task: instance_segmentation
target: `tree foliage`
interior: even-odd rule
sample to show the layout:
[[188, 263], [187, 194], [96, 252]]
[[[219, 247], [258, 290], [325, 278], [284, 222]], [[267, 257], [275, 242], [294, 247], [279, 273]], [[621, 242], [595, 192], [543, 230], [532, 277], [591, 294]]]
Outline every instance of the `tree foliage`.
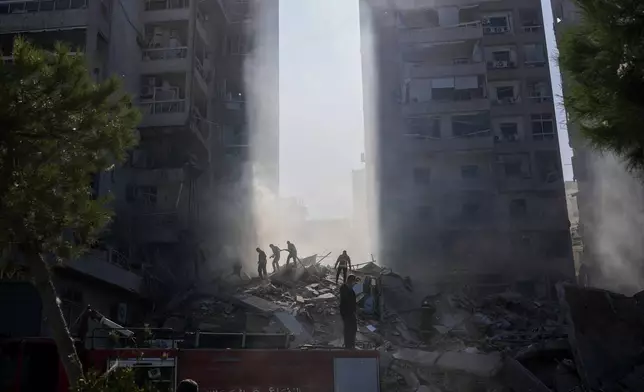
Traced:
[[[116, 162], [124, 159], [126, 150], [135, 144], [134, 130], [138, 123], [140, 114], [132, 105], [130, 97], [121, 93], [119, 81], [115, 77], [97, 85], [90, 77], [83, 56], [71, 55], [68, 47], [58, 44], [53, 52], [44, 51], [21, 39], [14, 42], [13, 63], [0, 63], [0, 202], [0, 246], [5, 247], [10, 244], [21, 248], [28, 247], [42, 253], [66, 257], [93, 238], [110, 218], [105, 198], [92, 199], [91, 175], [108, 169]], [[76, 236], [66, 235], [72, 229]]]
[[612, 151], [624, 159], [630, 169], [640, 171], [644, 170], [644, 0], [575, 0], [581, 12], [582, 22], [564, 30], [559, 48], [560, 65], [566, 81], [564, 98], [567, 111], [591, 145], [601, 150]]

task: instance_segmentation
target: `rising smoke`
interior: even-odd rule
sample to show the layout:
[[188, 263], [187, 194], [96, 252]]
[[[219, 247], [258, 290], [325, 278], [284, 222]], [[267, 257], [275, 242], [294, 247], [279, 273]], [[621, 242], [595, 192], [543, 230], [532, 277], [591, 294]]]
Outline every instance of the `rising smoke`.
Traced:
[[611, 154], [601, 154], [593, 153], [589, 165], [589, 182], [580, 182], [578, 199], [584, 244], [584, 254], [582, 262], [595, 262], [602, 275], [601, 281], [595, 282], [601, 287], [633, 295], [644, 288], [644, 279], [642, 267], [644, 256], [644, 243], [641, 231], [644, 226], [644, 188], [640, 179], [627, 171], [623, 162]]

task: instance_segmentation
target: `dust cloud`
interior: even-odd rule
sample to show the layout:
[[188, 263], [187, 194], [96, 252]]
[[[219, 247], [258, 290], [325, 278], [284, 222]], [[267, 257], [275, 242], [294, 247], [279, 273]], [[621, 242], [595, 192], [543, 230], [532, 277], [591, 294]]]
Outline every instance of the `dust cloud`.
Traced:
[[[641, 230], [644, 226], [644, 189], [641, 180], [626, 170], [624, 163], [613, 155], [593, 153], [589, 166], [589, 176], [592, 181], [579, 183], [580, 190], [579, 195], [586, 198], [578, 201], [579, 204], [585, 203], [585, 209], [580, 204], [580, 221], [584, 243], [584, 254], [581, 262], [594, 261], [602, 276], [596, 284], [603, 288], [631, 295], [644, 288], [644, 277], [641, 265], [644, 258], [644, 243]], [[584, 211], [588, 211], [590, 216], [584, 216]]]

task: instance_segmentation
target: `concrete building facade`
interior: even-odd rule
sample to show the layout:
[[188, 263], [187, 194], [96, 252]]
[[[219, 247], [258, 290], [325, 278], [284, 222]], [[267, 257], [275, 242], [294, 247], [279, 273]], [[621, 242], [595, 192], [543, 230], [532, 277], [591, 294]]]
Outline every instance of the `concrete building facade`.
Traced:
[[[244, 57], [254, 50], [255, 26], [261, 24], [278, 31], [277, 1], [234, 0], [33, 0], [15, 1], [0, 1], [0, 51], [8, 61], [13, 40], [19, 34], [45, 48], [51, 48], [56, 41], [66, 42], [85, 54], [91, 74], [98, 81], [117, 75], [144, 115], [138, 130], [139, 143], [122, 167], [95, 176], [93, 184], [96, 195], [114, 195], [115, 220], [99, 245], [82, 260], [66, 262], [66, 268], [78, 272], [72, 276], [98, 279], [107, 284], [104, 296], [116, 296], [108, 287], [161, 301], [196, 280], [208, 261], [225, 263], [229, 260], [208, 260], [210, 249], [228, 240], [219, 232], [213, 230], [216, 221], [228, 223], [217, 214], [226, 207], [212, 207], [226, 201], [216, 198], [217, 191], [241, 180], [233, 174], [249, 163], [248, 101], [245, 96]], [[261, 118], [267, 123], [265, 137], [273, 153], [265, 157], [264, 167], [272, 186], [277, 187], [278, 100], [274, 99]], [[278, 94], [278, 62], [273, 62], [267, 72], [273, 97]], [[278, 53], [276, 39], [262, 48]], [[239, 197], [249, 199], [250, 187], [241, 187]]]
[[423, 273], [447, 284], [489, 286], [492, 290], [517, 284], [527, 290], [544, 289], [544, 285], [535, 286], [533, 282], [552, 282], [574, 276], [568, 220], [540, 0], [508, 0], [408, 1], [361, 0], [361, 11], [368, 187], [375, 190], [377, 201], [371, 202], [379, 227], [380, 260], [406, 273]]

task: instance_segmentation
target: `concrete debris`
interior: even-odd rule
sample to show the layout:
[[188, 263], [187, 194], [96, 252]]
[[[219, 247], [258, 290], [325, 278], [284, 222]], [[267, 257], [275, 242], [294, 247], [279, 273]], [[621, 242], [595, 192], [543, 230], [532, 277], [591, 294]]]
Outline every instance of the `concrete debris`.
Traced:
[[[360, 278], [360, 284], [356, 287], [358, 311], [357, 349], [378, 350], [380, 357], [381, 391], [415, 391], [428, 392], [477, 391], [495, 392], [522, 391], [533, 392], [599, 390], [610, 392], [644, 391], [644, 358], [641, 353], [644, 340], [644, 292], [628, 297], [606, 291], [562, 285], [558, 287], [559, 302], [528, 298], [512, 291], [474, 298], [462, 293], [433, 292], [422, 284], [370, 263], [352, 272]], [[306, 264], [284, 266], [267, 280], [251, 280], [239, 286], [217, 287], [200, 295], [180, 295], [185, 301], [173, 300], [172, 308], [190, 311], [184, 318], [173, 312], [164, 324], [175, 329], [199, 328], [203, 331], [285, 333], [292, 335], [290, 348], [339, 348], [343, 346], [342, 321], [339, 314], [338, 291], [334, 271], [308, 259]]]

